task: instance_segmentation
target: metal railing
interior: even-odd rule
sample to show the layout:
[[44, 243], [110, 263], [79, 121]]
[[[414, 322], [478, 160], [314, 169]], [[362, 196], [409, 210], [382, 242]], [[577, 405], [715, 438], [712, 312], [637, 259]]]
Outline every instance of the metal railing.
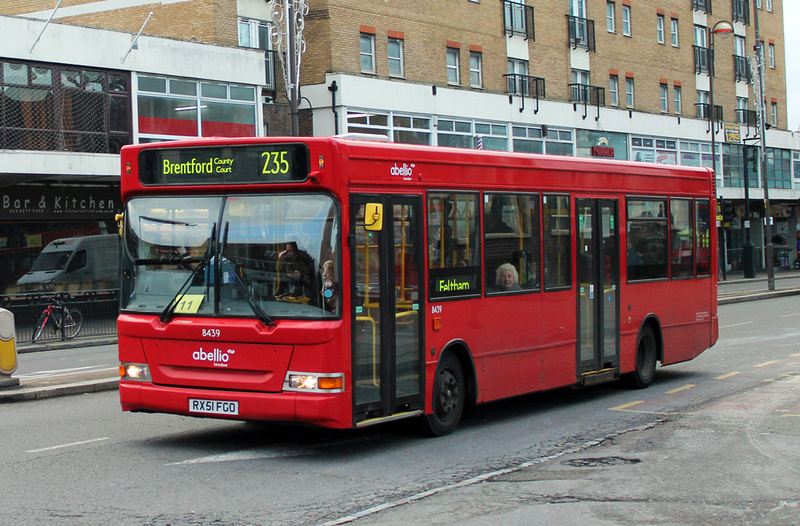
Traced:
[[570, 15], [566, 15], [568, 23], [569, 41], [569, 46], [576, 50], [579, 47], [587, 49], [587, 51], [596, 51], [595, 38], [595, 27], [594, 20], [578, 17]]
[[748, 62], [747, 57], [734, 55], [733, 57], [734, 61], [734, 68], [735, 80], [738, 82], [742, 81], [749, 83], [751, 78], [751, 73]]
[[516, 95], [522, 97], [521, 113], [524, 109], [524, 98], [531, 98], [535, 100], [535, 106], [534, 113], [538, 113], [539, 107], [539, 100], [545, 97], [545, 78], [519, 74], [503, 74], [506, 80], [507, 92], [510, 98]]
[[712, 14], [712, 0], [692, 0], [692, 6], [693, 10], [698, 11], [703, 11], [708, 14]]
[[[119, 292], [115, 289], [90, 291], [24, 294], [17, 294], [0, 296], [0, 307], [13, 312], [17, 344], [31, 342], [34, 330], [44, 309], [55, 300], [64, 302], [70, 310], [77, 309], [82, 313], [83, 323], [77, 337], [105, 336], [116, 335], [116, 321], [119, 311]], [[38, 342], [57, 341], [62, 340], [62, 332], [54, 329], [54, 323], [49, 323]]]
[[695, 74], [705, 73], [709, 73], [709, 48], [704, 46], [693, 45], [694, 53]]
[[503, 4], [505, 27], [505, 34], [508, 36], [521, 36], [527, 39], [535, 40], [534, 17], [534, 10], [533, 6], [526, 5], [517, 1], [509, 0], [503, 0]]

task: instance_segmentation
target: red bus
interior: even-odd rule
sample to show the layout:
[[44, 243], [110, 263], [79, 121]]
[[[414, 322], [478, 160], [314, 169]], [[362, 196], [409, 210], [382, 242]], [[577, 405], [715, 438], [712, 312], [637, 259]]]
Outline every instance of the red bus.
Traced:
[[343, 138], [253, 138], [192, 140], [128, 146], [122, 149], [122, 195], [125, 205], [120, 317], [118, 323], [122, 410], [236, 419], [299, 422], [335, 428], [351, 428], [411, 417], [436, 436], [454, 431], [466, 406], [564, 386], [580, 387], [623, 378], [640, 389], [652, 383], [656, 367], [690, 360], [714, 344], [718, 336], [714, 176], [708, 169], [594, 159], [407, 145]]

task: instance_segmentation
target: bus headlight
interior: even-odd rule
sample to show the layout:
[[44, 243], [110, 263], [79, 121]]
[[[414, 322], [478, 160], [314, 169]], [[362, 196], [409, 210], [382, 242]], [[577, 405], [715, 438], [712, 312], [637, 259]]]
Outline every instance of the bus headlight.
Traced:
[[151, 381], [148, 365], [144, 364], [122, 363], [119, 367], [119, 372], [121, 379], [144, 381]]
[[344, 388], [344, 373], [317, 373], [295, 372], [287, 372], [284, 384], [284, 391], [317, 392], [343, 392]]

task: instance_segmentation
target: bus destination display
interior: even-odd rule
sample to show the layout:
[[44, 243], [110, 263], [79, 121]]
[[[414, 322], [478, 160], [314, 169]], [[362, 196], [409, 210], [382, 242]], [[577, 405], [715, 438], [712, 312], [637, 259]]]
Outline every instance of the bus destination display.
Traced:
[[261, 184], [304, 181], [309, 175], [309, 155], [307, 145], [297, 143], [287, 144], [245, 145], [214, 147], [143, 149], [139, 156], [139, 174], [142, 185], [154, 185]]

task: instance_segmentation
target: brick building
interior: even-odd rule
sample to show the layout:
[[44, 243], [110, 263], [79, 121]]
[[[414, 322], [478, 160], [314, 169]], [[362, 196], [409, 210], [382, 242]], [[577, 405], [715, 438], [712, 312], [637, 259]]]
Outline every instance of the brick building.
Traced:
[[[756, 13], [765, 56], [767, 173], [776, 233], [794, 248], [800, 192], [800, 136], [786, 129], [786, 56], [784, 44], [782, 0], [387, 0], [309, 0], [303, 34], [305, 45], [300, 74], [301, 134], [326, 135], [349, 132], [383, 134], [398, 142], [585, 156], [595, 155], [650, 162], [716, 166], [720, 196], [735, 203], [736, 216], [726, 230], [729, 266], [735, 268], [740, 260], [745, 173], [744, 146], [757, 144], [756, 108], [750, 63], [756, 41]], [[241, 134], [280, 135], [289, 133], [286, 99], [270, 32], [276, 27], [272, 11], [285, 0], [177, 0], [155, 3], [144, 0], [64, 0], [54, 14], [55, 0], [17, 0], [3, 3], [4, 14], [42, 21], [50, 17], [62, 27], [104, 27], [131, 40], [135, 33], [172, 38], [176, 46], [192, 41], [215, 44], [214, 49], [255, 48], [263, 54], [259, 65], [217, 62], [201, 45], [181, 56], [170, 50], [158, 59], [176, 64], [175, 69], [150, 76], [167, 81], [215, 79], [234, 85], [250, 66], [248, 85], [260, 89], [258, 117]], [[131, 111], [133, 125], [127, 140], [138, 142], [205, 133], [143, 117], [141, 111], [158, 112], [139, 93], [141, 82], [132, 82]], [[749, 172], [753, 215], [764, 218], [758, 174]], [[758, 266], [763, 266], [761, 220], [752, 221]], [[714, 56], [711, 60], [711, 30], [720, 21], [731, 22], [733, 34], [714, 36]], [[38, 50], [59, 44], [42, 40]], [[139, 78], [133, 67], [119, 68]], [[714, 68], [712, 107], [710, 70]], [[158, 88], [145, 79], [144, 89]], [[18, 59], [35, 57], [20, 51]], [[712, 153], [712, 127], [717, 159]], [[31, 42], [39, 29], [28, 31]]]

